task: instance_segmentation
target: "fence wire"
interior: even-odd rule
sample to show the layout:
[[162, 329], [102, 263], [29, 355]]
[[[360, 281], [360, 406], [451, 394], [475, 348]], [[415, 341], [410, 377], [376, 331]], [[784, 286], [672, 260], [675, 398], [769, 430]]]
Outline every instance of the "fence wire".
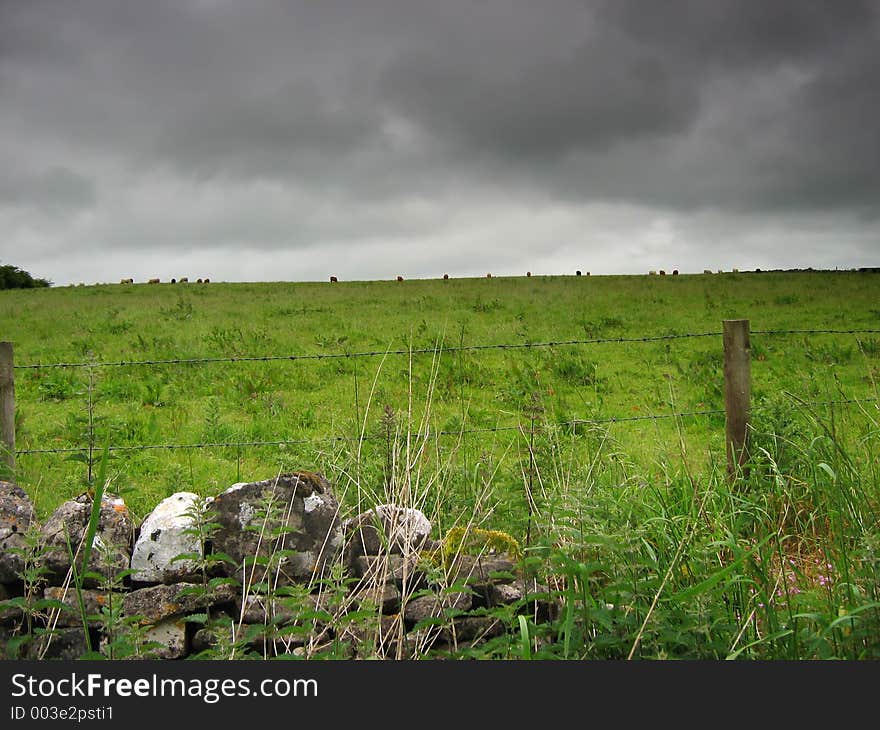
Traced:
[[[13, 365], [16, 370], [30, 370], [60, 368], [101, 368], [134, 366], [189, 365], [225, 363], [285, 361], [350, 359], [401, 355], [435, 354], [497, 350], [518, 350], [606, 344], [646, 343], [722, 336], [723, 332], [694, 332], [634, 337], [616, 337], [534, 342], [482, 344], [444, 347], [406, 348], [350, 352], [316, 353], [305, 353], [281, 355], [256, 355], [138, 360], [57, 362], [53, 363], [36, 363]], [[841, 335], [864, 334], [880, 334], [880, 329], [798, 329], [794, 330], [752, 330], [749, 334], [770, 336], [785, 335], [815, 335], [826, 334]]]
[[[114, 452], [156, 450], [176, 450], [218, 448], [239, 448], [273, 446], [306, 445], [322, 441], [341, 442], [375, 441], [384, 440], [386, 435], [365, 434], [357, 437], [353, 436], [320, 437], [309, 439], [256, 440], [223, 442], [209, 442], [189, 444], [161, 444], [109, 446], [108, 451]], [[615, 416], [599, 419], [575, 419], [550, 423], [557, 426], [569, 427], [653, 421], [725, 414], [724, 408], [703, 410], [639, 416]], [[516, 431], [520, 432], [525, 429], [522, 425], [452, 430], [444, 430], [408, 433], [408, 437], [415, 439], [437, 437], [444, 437]], [[16, 455], [61, 454], [86, 453], [90, 451], [98, 453], [103, 449], [96, 447], [64, 447], [51, 449], [25, 449], [16, 451]], [[828, 401], [816, 401], [801, 403], [807, 406], [826, 406], [874, 403], [880, 399], [879, 398], [843, 399]]]

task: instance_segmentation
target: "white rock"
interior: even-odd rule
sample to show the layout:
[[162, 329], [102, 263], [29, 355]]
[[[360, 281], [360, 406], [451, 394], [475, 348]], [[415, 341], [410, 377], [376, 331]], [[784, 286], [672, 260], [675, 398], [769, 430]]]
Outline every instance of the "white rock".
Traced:
[[132, 580], [144, 582], [168, 582], [182, 579], [193, 572], [193, 561], [188, 559], [182, 560], [173, 560], [176, 556], [186, 553], [202, 554], [202, 547], [196, 537], [186, 533], [192, 526], [192, 518], [187, 512], [201, 500], [197, 494], [186, 492], [179, 492], [163, 500], [143, 522], [138, 540], [135, 544], [131, 560]]
[[414, 508], [406, 508], [393, 504], [386, 504], [375, 507], [375, 511], [384, 521], [390, 533], [388, 537], [391, 541], [398, 540], [411, 544], [421, 542], [430, 534], [432, 527], [431, 523], [423, 512]]
[[149, 651], [150, 658], [161, 659], [175, 659], [183, 657], [186, 653], [186, 626], [185, 621], [179, 618], [168, 618], [147, 629], [144, 637], [146, 642], [155, 642], [162, 645], [161, 648], [155, 648]]
[[325, 504], [324, 500], [317, 494], [312, 494], [304, 499], [304, 512], [309, 513], [322, 506]]

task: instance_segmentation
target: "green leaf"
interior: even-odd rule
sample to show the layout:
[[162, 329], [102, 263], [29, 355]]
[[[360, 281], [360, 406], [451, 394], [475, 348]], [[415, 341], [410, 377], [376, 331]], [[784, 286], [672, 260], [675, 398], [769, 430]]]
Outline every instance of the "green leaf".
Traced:
[[520, 633], [522, 658], [529, 661], [532, 657], [531, 645], [527, 621], [525, 616], [520, 615], [518, 618]]

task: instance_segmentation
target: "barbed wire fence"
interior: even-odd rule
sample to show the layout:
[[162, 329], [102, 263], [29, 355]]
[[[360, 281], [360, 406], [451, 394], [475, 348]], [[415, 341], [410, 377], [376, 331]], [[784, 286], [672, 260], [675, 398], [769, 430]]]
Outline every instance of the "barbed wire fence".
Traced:
[[[15, 371], [55, 369], [150, 367], [173, 365], [188, 366], [264, 362], [318, 361], [403, 356], [551, 349], [592, 346], [667, 342], [692, 339], [723, 338], [724, 345], [725, 408], [697, 410], [658, 414], [563, 420], [556, 424], [563, 427], [596, 426], [725, 415], [729, 472], [734, 472], [745, 458], [750, 405], [750, 335], [766, 337], [836, 335], [880, 335], [880, 329], [778, 329], [750, 330], [748, 320], [724, 320], [724, 331], [672, 333], [640, 336], [553, 340], [534, 342], [500, 343], [338, 352], [131, 360], [14, 363], [12, 343], [0, 342], [0, 438], [7, 463], [14, 470], [17, 456], [77, 454], [93, 453], [95, 446], [69, 446], [54, 448], [15, 448]], [[113, 445], [106, 446], [109, 452], [126, 452], [168, 450], [192, 450], [222, 448], [252, 448], [311, 444], [312, 438], [280, 439]], [[522, 426], [496, 426], [408, 433], [412, 437], [477, 435], [522, 430]], [[875, 396], [860, 398], [844, 398], [820, 401], [799, 401], [806, 406], [847, 406], [879, 402]], [[337, 442], [374, 441], [385, 437], [363, 433], [358, 436], [335, 436], [328, 439]]]

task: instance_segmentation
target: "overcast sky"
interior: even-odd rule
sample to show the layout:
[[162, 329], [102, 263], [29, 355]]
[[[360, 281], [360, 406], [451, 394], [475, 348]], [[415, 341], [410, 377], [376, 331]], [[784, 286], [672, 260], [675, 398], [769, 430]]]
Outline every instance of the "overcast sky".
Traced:
[[796, 0], [570, 0], [313, 0], [262, 2], [251, 0], [0, 0], [0, 260], [61, 284], [153, 277], [248, 281], [409, 278], [495, 274], [643, 273], [649, 270], [880, 266], [880, 2]]

